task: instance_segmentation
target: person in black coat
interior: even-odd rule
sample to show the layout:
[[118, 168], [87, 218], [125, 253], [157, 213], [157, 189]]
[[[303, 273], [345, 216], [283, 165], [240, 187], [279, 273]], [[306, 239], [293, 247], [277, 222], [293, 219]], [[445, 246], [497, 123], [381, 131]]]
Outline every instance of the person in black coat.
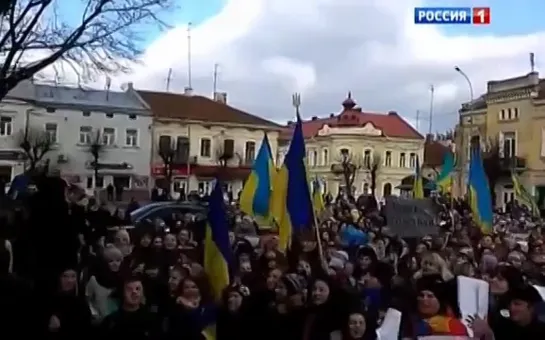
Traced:
[[157, 339], [160, 335], [161, 324], [155, 314], [150, 312], [148, 308], [144, 305], [144, 290], [142, 282], [138, 277], [132, 277], [124, 281], [122, 287], [118, 292], [121, 296], [120, 298], [121, 302], [119, 310], [107, 316], [102, 322], [99, 328], [99, 336], [105, 339], [125, 339], [138, 340]]
[[89, 307], [85, 299], [79, 290], [78, 279], [79, 275], [75, 265], [68, 266], [60, 272], [58, 290], [52, 295], [46, 306], [45, 313], [45, 320], [47, 324], [47, 339], [63, 340], [76, 339], [89, 339], [91, 328], [91, 315]]

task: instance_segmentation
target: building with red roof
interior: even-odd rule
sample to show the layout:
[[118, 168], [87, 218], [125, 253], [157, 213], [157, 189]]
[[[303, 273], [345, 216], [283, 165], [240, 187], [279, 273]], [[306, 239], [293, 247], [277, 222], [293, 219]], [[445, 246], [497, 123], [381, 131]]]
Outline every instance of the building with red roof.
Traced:
[[[377, 197], [400, 194], [398, 187], [403, 179], [414, 174], [417, 158], [423, 163], [425, 138], [402, 117], [397, 112], [379, 113], [362, 111], [349, 92], [338, 114], [333, 113], [323, 118], [316, 116], [303, 122], [303, 132], [306, 142], [308, 168], [312, 177], [317, 176], [323, 183], [324, 190], [334, 195], [345, 190], [347, 184], [351, 184], [354, 194], [369, 193], [374, 190]], [[295, 122], [289, 122], [279, 138], [281, 144], [279, 161], [281, 162], [287, 150]]]

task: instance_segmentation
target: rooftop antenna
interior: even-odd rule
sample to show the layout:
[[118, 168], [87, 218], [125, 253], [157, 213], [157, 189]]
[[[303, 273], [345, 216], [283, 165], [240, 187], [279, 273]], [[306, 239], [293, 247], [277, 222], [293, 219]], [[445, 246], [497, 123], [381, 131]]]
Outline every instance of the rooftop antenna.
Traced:
[[216, 64], [214, 64], [213, 83], [213, 94], [215, 97], [215, 95], [217, 91], [218, 74], [218, 70], [219, 66], [216, 62]]
[[434, 97], [434, 85], [431, 85], [430, 88], [430, 104], [429, 119], [429, 123], [428, 134], [431, 134], [432, 132], [433, 120], [433, 115]]
[[192, 23], [190, 22], [188, 23], [187, 32], [187, 46], [188, 52], [187, 56], [188, 68], [187, 70], [188, 74], [188, 90], [192, 90], [192, 72], [191, 57], [191, 29]]
[[417, 110], [416, 113], [416, 130], [419, 131], [419, 127], [420, 115], [420, 110]]
[[529, 56], [530, 58], [530, 62], [531, 70], [532, 74], [535, 70], [535, 55], [532, 51]]
[[171, 81], [172, 79], [172, 75], [173, 71], [172, 68], [169, 68], [166, 81], [166, 92], [169, 92], [170, 88]]
[[107, 102], [109, 100], [109, 96], [111, 85], [111, 80], [110, 76], [106, 76], [106, 82], [105, 86], [106, 92], [106, 98]]

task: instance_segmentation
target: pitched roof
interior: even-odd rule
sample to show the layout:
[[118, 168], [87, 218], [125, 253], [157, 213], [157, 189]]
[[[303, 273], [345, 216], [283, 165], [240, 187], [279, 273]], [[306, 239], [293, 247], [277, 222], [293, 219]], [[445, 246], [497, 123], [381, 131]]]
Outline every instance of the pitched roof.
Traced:
[[[311, 120], [303, 122], [303, 133], [305, 138], [315, 137], [320, 129], [326, 124], [332, 127], [337, 127], [341, 126], [350, 127], [362, 127], [369, 123], [373, 124], [376, 128], [382, 130], [383, 134], [388, 137], [392, 137], [412, 139], [421, 139], [425, 138], [396, 112], [391, 110], [388, 114], [364, 112], [356, 105], [349, 92], [348, 98], [342, 103], [343, 109], [339, 114], [332, 114], [326, 118], [313, 117]], [[282, 135], [282, 138], [291, 138], [291, 132], [294, 126], [292, 122], [289, 122]]]
[[275, 129], [281, 129], [281, 126], [273, 122], [235, 108], [228, 105], [202, 96], [148, 91], [137, 91], [140, 96], [150, 107], [155, 118], [185, 119], [209, 122], [228, 123], [266, 126]]

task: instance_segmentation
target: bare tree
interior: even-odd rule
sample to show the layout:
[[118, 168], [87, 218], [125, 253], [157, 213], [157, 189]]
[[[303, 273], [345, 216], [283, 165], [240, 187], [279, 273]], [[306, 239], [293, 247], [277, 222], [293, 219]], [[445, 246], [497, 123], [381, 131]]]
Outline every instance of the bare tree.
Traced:
[[225, 180], [226, 174], [228, 170], [227, 168], [230, 163], [234, 160], [238, 161], [238, 165], [241, 165], [243, 160], [241, 154], [235, 151], [230, 148], [225, 148], [225, 144], [220, 146], [215, 149], [215, 157], [216, 161], [220, 168], [218, 174], [217, 174], [220, 179]]
[[104, 152], [104, 148], [105, 146], [102, 139], [102, 135], [99, 130], [97, 130], [88, 148], [88, 150], [92, 157], [92, 163], [91, 163], [93, 170], [94, 174], [94, 178], [95, 190], [97, 190], [95, 197], [99, 197], [98, 193], [98, 189], [96, 185], [98, 181], [99, 176], [100, 164], [100, 159]]
[[20, 132], [18, 139], [18, 144], [25, 154], [27, 162], [27, 171], [32, 172], [36, 171], [38, 166], [42, 161], [46, 154], [52, 150], [54, 144], [50, 137], [46, 133], [45, 131], [41, 131], [33, 128], [26, 128]]
[[373, 197], [376, 197], [377, 182], [378, 172], [382, 164], [382, 158], [380, 154], [381, 153], [375, 152], [374, 151], [372, 159], [369, 164], [366, 164], [367, 170], [369, 171], [371, 182], [371, 193]]
[[175, 161], [176, 151], [173, 147], [170, 137], [160, 140], [159, 139], [158, 154], [161, 159], [163, 163], [164, 189], [168, 193], [170, 193], [173, 175], [174, 159]]
[[[72, 0], [2, 0], [0, 7], [0, 89], [0, 100], [21, 81], [32, 77], [37, 73], [50, 65], [54, 66], [56, 72], [64, 71], [63, 66], [73, 70], [81, 82], [92, 79], [94, 75], [101, 73], [114, 74], [127, 71], [129, 63], [137, 60], [143, 46], [141, 33], [147, 32], [155, 27], [165, 28], [166, 24], [158, 17], [162, 13], [168, 13], [175, 0], [84, 0], [75, 7], [71, 5]], [[61, 11], [81, 7], [82, 11], [75, 13], [64, 13], [67, 20], [63, 20]]]
[[353, 186], [355, 179], [358, 170], [362, 168], [361, 159], [354, 155], [350, 153], [347, 149], [342, 149], [338, 161], [339, 163], [332, 166], [332, 172], [337, 175], [342, 175], [344, 181], [345, 189], [345, 193], [349, 199], [354, 200], [354, 193]]

